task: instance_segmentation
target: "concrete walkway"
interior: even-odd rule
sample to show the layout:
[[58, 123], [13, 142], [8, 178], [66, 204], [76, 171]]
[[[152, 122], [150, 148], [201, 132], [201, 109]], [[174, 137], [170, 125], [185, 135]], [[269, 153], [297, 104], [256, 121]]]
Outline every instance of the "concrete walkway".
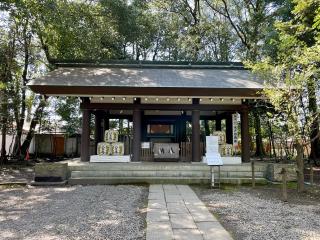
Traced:
[[147, 224], [147, 234], [146, 239], [149, 240], [201, 240], [229, 240], [233, 238], [230, 235], [222, 226], [215, 217], [211, 214], [203, 203], [188, 185], [150, 185], [148, 201]]

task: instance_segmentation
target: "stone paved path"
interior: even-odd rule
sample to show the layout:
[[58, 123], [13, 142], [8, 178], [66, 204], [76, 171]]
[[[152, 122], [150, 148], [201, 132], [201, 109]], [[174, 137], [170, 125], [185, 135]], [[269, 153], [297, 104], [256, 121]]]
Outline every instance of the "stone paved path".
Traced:
[[211, 214], [203, 203], [188, 185], [162, 185], [150, 185], [148, 201], [147, 224], [147, 240], [190, 240], [231, 240], [232, 238], [229, 233], [225, 230], [215, 217]]

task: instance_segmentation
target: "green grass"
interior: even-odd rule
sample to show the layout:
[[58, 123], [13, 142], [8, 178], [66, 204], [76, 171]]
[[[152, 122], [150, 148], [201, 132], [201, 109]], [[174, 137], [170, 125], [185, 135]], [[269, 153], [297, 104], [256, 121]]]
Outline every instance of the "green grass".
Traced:
[[1, 184], [0, 186], [0, 190], [9, 189], [22, 188], [26, 187], [26, 184], [15, 184], [7, 183], [5, 184]]

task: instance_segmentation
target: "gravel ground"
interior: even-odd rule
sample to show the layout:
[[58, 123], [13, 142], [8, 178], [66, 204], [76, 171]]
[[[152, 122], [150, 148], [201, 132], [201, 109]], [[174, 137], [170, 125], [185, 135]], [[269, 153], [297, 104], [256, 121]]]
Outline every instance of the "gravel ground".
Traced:
[[[195, 188], [196, 191], [200, 197], [208, 206], [211, 212], [217, 215], [224, 227], [231, 232], [235, 239], [244, 240], [268, 240], [272, 239], [283, 240], [293, 240], [300, 239], [307, 240], [320, 239], [320, 205], [317, 199], [313, 200], [309, 198], [307, 203], [300, 198], [296, 198], [293, 193], [293, 201], [286, 203], [279, 200], [277, 194], [272, 194], [270, 190], [265, 191], [262, 186], [260, 190], [251, 190], [251, 188], [242, 188], [232, 191], [228, 191], [205, 189]], [[274, 192], [280, 190], [273, 189]]]
[[4, 183], [21, 182], [27, 182], [25, 183], [31, 182], [34, 176], [34, 171], [33, 167], [17, 166], [13, 166], [7, 165], [9, 166], [5, 166], [0, 169], [0, 183]]
[[145, 206], [147, 199], [148, 188], [141, 186], [118, 185], [120, 186], [84, 186], [62, 187], [38, 188], [26, 188], [4, 189], [0, 190], [0, 239], [42, 239], [40, 240], [55, 239], [59, 240], [66, 239], [129, 239], [145, 239]]

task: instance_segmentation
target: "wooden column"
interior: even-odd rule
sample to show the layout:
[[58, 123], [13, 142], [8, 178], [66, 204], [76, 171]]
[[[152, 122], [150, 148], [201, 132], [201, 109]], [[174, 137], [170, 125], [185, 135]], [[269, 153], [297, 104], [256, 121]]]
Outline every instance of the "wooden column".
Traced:
[[[137, 108], [133, 110], [133, 139], [132, 148], [133, 156], [132, 161], [136, 161], [134, 162], [140, 161], [141, 142], [141, 110]], [[141, 99], [137, 99], [138, 101]]]
[[98, 143], [102, 141], [102, 117], [100, 112], [96, 112], [95, 115], [95, 151], [97, 154], [97, 147]]
[[232, 116], [231, 114], [226, 117], [226, 143], [231, 144], [233, 143], [233, 127]]
[[[81, 144], [81, 161], [85, 162], [89, 161], [90, 156], [90, 110], [86, 109], [82, 109], [82, 125]], [[83, 102], [88, 101], [90, 100], [84, 97]]]
[[[192, 161], [197, 162], [201, 161], [200, 150], [200, 111], [198, 110], [193, 110], [192, 113]], [[193, 99], [193, 103], [194, 105], [198, 105], [199, 103], [199, 99]]]
[[246, 107], [241, 113], [241, 148], [242, 154], [241, 152], [242, 158], [242, 162], [250, 162], [250, 142], [249, 123], [248, 110]]
[[185, 112], [181, 115], [180, 128], [180, 140], [181, 142], [185, 142], [187, 137], [186, 136], [186, 112]]
[[217, 117], [219, 118], [216, 118], [215, 122], [216, 124], [215, 128], [216, 126], [216, 131], [221, 131], [222, 127], [221, 126], [221, 118]]

